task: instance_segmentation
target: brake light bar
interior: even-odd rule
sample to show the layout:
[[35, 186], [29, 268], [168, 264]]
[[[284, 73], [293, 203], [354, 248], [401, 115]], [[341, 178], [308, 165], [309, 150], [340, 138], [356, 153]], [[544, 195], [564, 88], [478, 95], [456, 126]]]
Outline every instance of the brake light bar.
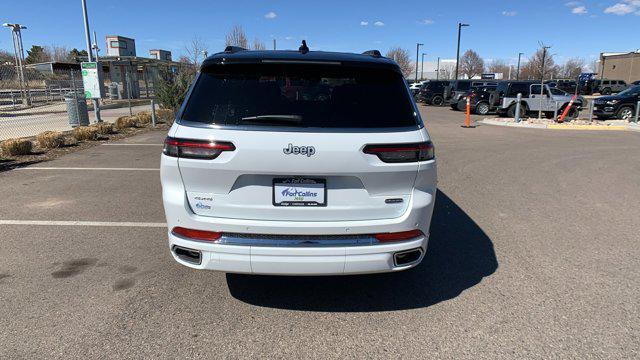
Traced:
[[208, 241], [214, 241], [219, 240], [223, 233], [218, 232], [199, 230], [191, 229], [180, 227], [175, 227], [171, 230], [173, 234], [189, 239], [193, 240]]
[[222, 142], [185, 139], [167, 137], [164, 144], [163, 153], [168, 156], [181, 158], [202, 159], [212, 160], [218, 157], [223, 151], [234, 151], [236, 148], [231, 142]]
[[387, 163], [399, 163], [414, 162], [431, 160], [435, 158], [434, 147], [431, 141], [426, 142], [405, 144], [387, 144], [367, 145], [362, 151], [367, 154], [377, 155], [380, 160]]
[[388, 233], [382, 233], [374, 235], [377, 240], [382, 243], [391, 242], [401, 241], [413, 239], [424, 235], [421, 230], [416, 229], [414, 230], [406, 231], [402, 232]]

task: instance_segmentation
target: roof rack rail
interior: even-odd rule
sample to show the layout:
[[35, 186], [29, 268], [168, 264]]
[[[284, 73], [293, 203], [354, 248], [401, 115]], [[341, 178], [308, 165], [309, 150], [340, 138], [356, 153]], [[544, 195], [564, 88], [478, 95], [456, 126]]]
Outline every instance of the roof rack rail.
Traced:
[[234, 53], [242, 51], [246, 51], [248, 49], [242, 48], [244, 47], [234, 46], [226, 46], [224, 52], [227, 53]]
[[373, 57], [378, 58], [382, 57], [382, 56], [379, 50], [369, 50], [362, 53], [364, 55], [372, 56]]

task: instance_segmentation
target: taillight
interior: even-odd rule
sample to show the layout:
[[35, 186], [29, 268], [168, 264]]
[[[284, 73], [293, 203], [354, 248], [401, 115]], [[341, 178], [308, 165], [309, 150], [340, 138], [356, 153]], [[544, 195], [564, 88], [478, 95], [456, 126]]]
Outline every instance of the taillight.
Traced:
[[235, 146], [229, 142], [222, 142], [182, 139], [167, 137], [164, 144], [163, 153], [168, 156], [181, 158], [204, 159], [216, 159], [223, 151], [235, 151]]
[[419, 237], [424, 235], [422, 231], [415, 229], [417, 230], [412, 230], [408, 231], [391, 233], [385, 233], [375, 234], [375, 238], [381, 243], [388, 242], [392, 242], [408, 240]]
[[172, 229], [172, 233], [188, 239], [206, 241], [214, 241], [219, 240], [222, 234], [219, 232], [208, 231], [191, 229], [180, 227], [175, 227]]
[[397, 163], [412, 162], [425, 161], [434, 159], [434, 145], [429, 141], [420, 143], [400, 144], [367, 145], [362, 151], [367, 154], [377, 155], [380, 160], [387, 163]]

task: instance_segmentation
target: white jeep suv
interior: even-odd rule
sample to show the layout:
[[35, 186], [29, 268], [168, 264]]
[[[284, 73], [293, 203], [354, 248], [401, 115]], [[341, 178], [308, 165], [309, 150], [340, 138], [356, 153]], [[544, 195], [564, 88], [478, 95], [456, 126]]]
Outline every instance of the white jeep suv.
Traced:
[[176, 261], [188, 267], [237, 273], [297, 275], [321, 275], [352, 274], [398, 271], [416, 266], [425, 255], [436, 192], [436, 164], [434, 149], [406, 83], [397, 64], [374, 51], [358, 54], [298, 51], [250, 51], [229, 46], [224, 52], [213, 55], [205, 60], [167, 137], [160, 162], [163, 200], [168, 226], [169, 248]]

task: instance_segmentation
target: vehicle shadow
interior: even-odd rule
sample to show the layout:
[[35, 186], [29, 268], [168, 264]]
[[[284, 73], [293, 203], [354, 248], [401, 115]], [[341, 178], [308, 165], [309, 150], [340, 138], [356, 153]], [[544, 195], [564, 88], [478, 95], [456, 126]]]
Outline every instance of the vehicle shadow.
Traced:
[[430, 243], [424, 259], [418, 267], [404, 272], [381, 274], [325, 277], [264, 276], [231, 274], [226, 275], [229, 291], [234, 298], [253, 305], [284, 309], [310, 311], [349, 312], [391, 311], [427, 307], [456, 297], [465, 290], [476, 285], [485, 277], [494, 273], [498, 267], [497, 260], [491, 240], [475, 222], [445, 194], [438, 190], [431, 227]]

